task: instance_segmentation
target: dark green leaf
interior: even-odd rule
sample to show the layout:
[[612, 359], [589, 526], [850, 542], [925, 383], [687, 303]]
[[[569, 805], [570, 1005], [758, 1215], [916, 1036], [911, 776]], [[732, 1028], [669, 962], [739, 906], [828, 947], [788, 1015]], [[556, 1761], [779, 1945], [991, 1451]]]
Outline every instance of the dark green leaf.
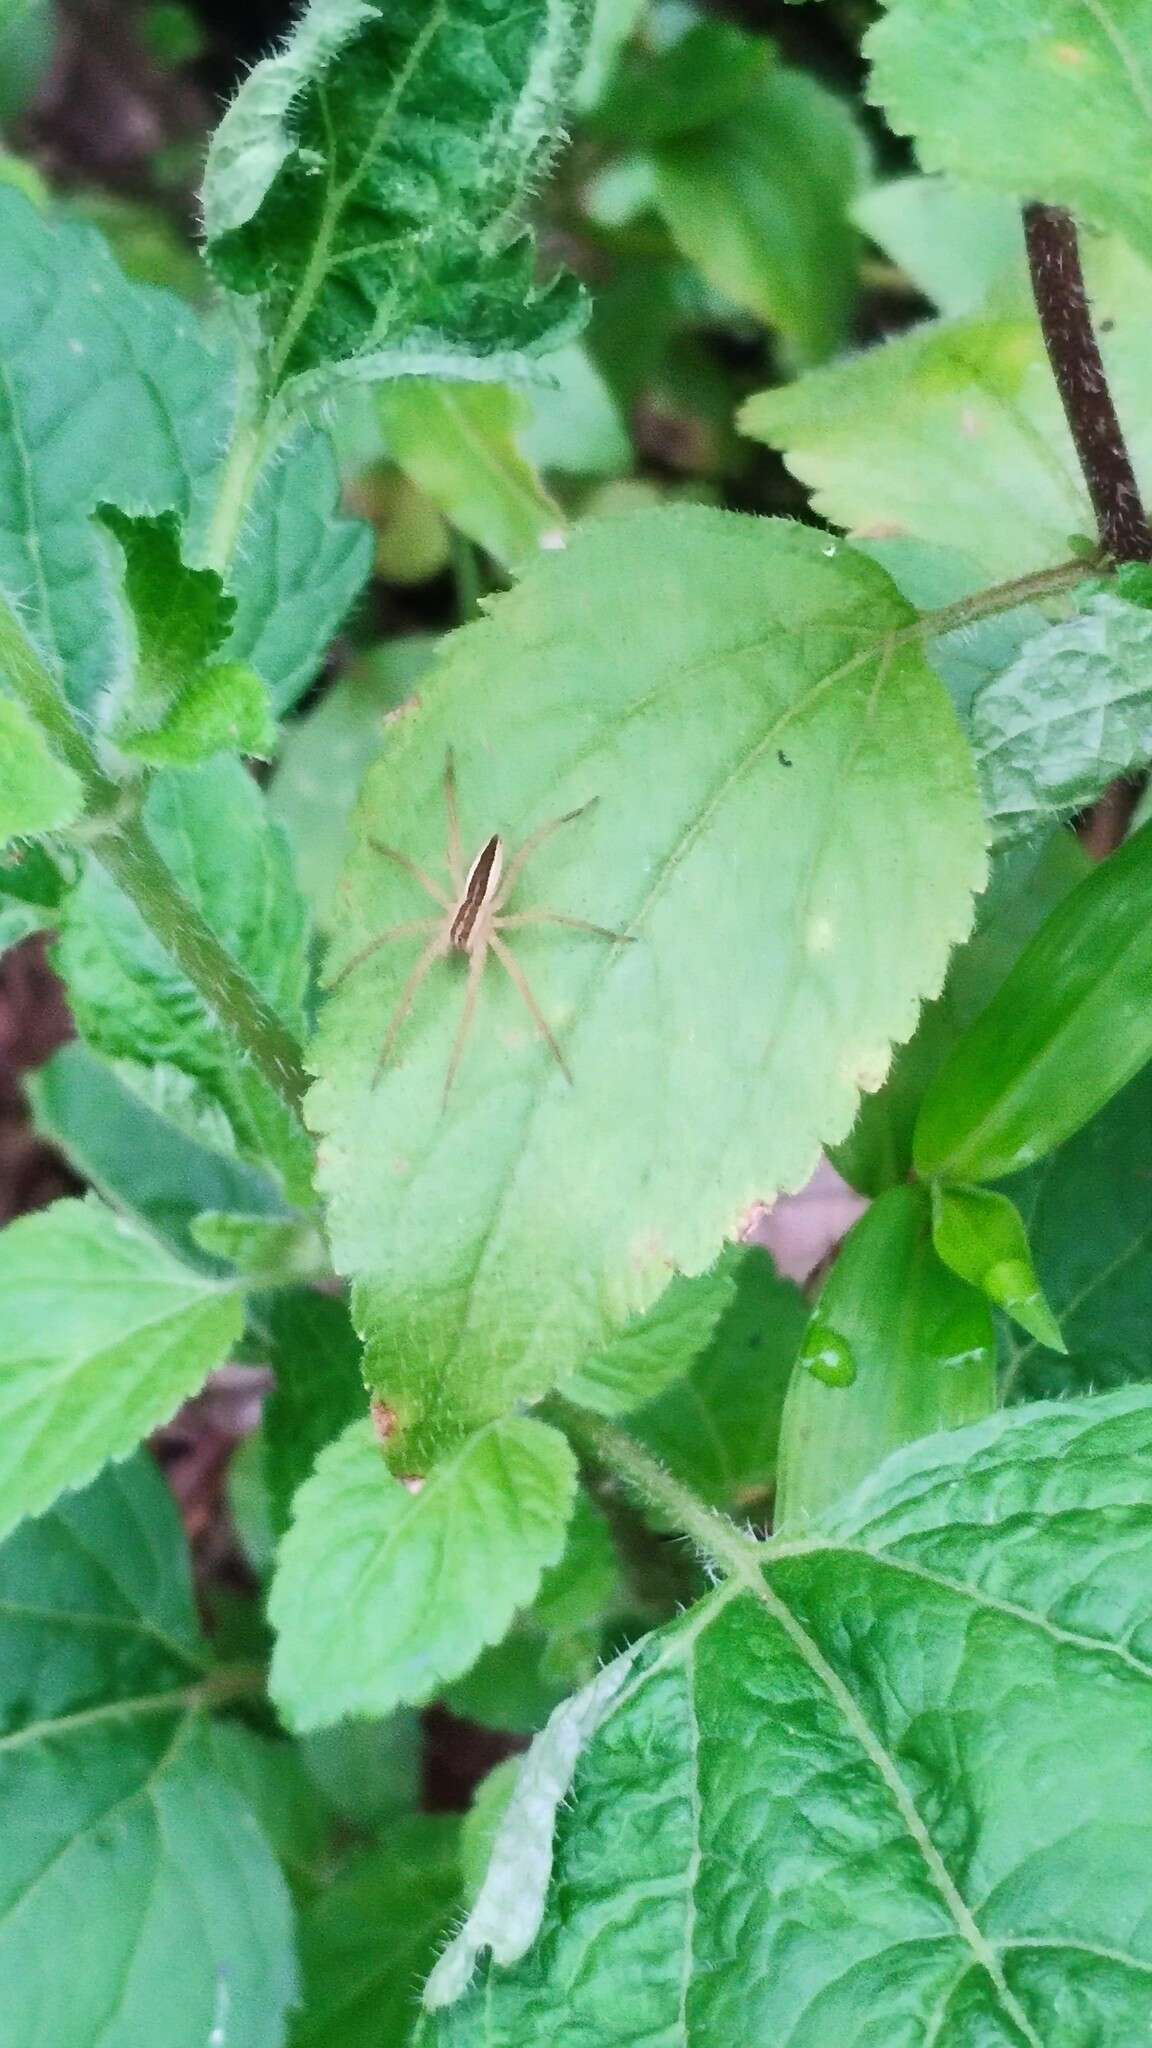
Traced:
[[272, 1216], [283, 1213], [282, 1199], [272, 1181], [239, 1159], [199, 1141], [131, 1088], [112, 1065], [78, 1042], [64, 1047], [25, 1080], [38, 1130], [63, 1153], [78, 1174], [116, 1207], [136, 1215], [185, 1259], [200, 1264], [190, 1224], [202, 1211], [227, 1209]]
[[679, 1478], [712, 1503], [733, 1510], [767, 1493], [774, 1483], [778, 1432], [784, 1397], [808, 1315], [805, 1300], [793, 1283], [778, 1276], [768, 1253], [755, 1245], [742, 1248], [735, 1259], [735, 1295], [722, 1312], [713, 1334], [683, 1378], [630, 1418], [627, 1427]]
[[1152, 1820], [1148, 1645], [1152, 1623], [1152, 1403], [1132, 1393], [999, 1416], [895, 1455], [842, 1511], [801, 1545], [751, 1553], [745, 1570], [561, 1711], [523, 1763], [471, 1921], [438, 1965], [426, 1995], [442, 2007], [466, 1986], [476, 1952], [492, 1948], [467, 1996], [430, 2017], [420, 2040], [437, 2048], [631, 2048], [637, 2041], [869, 2048], [880, 2042], [944, 2048], [1140, 2048], [1152, 2023], [1152, 1937], [1143, 1908], [1146, 1843]]
[[361, 1346], [343, 1302], [303, 1288], [274, 1300], [267, 1315], [271, 1362], [277, 1382], [264, 1410], [264, 1455], [274, 1529], [279, 1537], [288, 1526], [293, 1496], [311, 1472], [319, 1453], [365, 1410], [368, 1399], [360, 1368]]
[[1147, 826], [1086, 877], [1049, 916], [991, 1002], [954, 1047], [924, 1096], [916, 1127], [913, 1156], [919, 1173], [968, 1180], [996, 1179], [1035, 1160], [1074, 1132], [1152, 1056], [1152, 1010], [1147, 999], [1152, 963], [1152, 826]]
[[418, 1984], [430, 1966], [460, 1901], [459, 1821], [448, 1817], [418, 1816], [390, 1825], [383, 1845], [351, 1862], [301, 1919], [300, 1944], [303, 2004], [290, 2033], [291, 2048], [406, 2048], [419, 2004]]
[[204, 1713], [214, 1685], [199, 1638], [176, 1510], [154, 1468], [143, 1458], [105, 1473], [92, 1487], [19, 1530], [0, 1551], [0, 1785], [5, 1817], [0, 1896], [0, 1963], [4, 1985], [4, 2027], [13, 2044], [41, 2040], [55, 2048], [132, 2048], [147, 2041], [168, 2048], [204, 2048], [219, 2027], [244, 2048], [279, 2048], [295, 1987], [289, 1904], [280, 1873], [252, 1809], [237, 1789], [234, 1753], [225, 1766]]
[[415, 369], [427, 374], [467, 374], [469, 365], [547, 346], [575, 325], [579, 300], [568, 283], [537, 289], [531, 241], [511, 234], [509, 220], [548, 162], [578, 61], [583, 9], [573, 0], [534, 0], [512, 11], [495, 0], [392, 0], [312, 0], [281, 53], [260, 63], [242, 86], [211, 144], [203, 191], [208, 260], [225, 286], [258, 301], [271, 387], [311, 372], [313, 389], [340, 373], [379, 377]]
[[1148, 1067], [1081, 1130], [1040, 1165], [1010, 1182], [1010, 1191], [1025, 1219], [1038, 1275], [1062, 1328], [1068, 1354], [1061, 1359], [1013, 1331], [1006, 1332], [1006, 1364], [1002, 1384], [1004, 1396], [1019, 1399], [1105, 1389], [1152, 1376], [1152, 1070]]
[[632, 148], [644, 148], [711, 126], [730, 115], [746, 102], [775, 65], [774, 49], [766, 40], [746, 35], [733, 25], [715, 21], [696, 21], [666, 49], [654, 57], [650, 48], [636, 46], [624, 55], [609, 88], [596, 107], [590, 126], [627, 143]]

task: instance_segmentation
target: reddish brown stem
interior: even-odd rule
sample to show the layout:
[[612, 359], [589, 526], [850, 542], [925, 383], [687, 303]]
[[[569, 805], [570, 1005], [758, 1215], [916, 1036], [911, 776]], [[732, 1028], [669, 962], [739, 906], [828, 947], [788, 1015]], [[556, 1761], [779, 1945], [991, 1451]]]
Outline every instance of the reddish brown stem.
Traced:
[[1132, 463], [1115, 407], [1091, 318], [1074, 220], [1066, 210], [1038, 203], [1024, 208], [1024, 223], [1033, 294], [1049, 359], [1093, 508], [1101, 545], [1115, 562], [1152, 562], [1152, 541]]

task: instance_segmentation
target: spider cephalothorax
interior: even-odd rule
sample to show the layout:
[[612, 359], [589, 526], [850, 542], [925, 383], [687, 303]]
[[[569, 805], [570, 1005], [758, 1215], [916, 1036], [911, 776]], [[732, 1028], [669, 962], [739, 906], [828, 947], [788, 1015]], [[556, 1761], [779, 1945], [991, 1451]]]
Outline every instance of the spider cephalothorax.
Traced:
[[374, 1082], [387, 1064], [422, 983], [436, 962], [456, 951], [467, 957], [469, 964], [463, 1005], [449, 1060], [443, 1094], [446, 1101], [456, 1075], [473, 1018], [488, 952], [492, 953], [508, 975], [567, 1080], [572, 1080], [565, 1058], [520, 965], [500, 934], [530, 925], [551, 924], [596, 935], [618, 943], [630, 942], [631, 936], [558, 911], [535, 907], [509, 913], [503, 910], [529, 859], [554, 832], [589, 812], [596, 798], [533, 830], [506, 865], [504, 842], [492, 834], [464, 871], [458, 817], [454, 763], [450, 752], [446, 762], [443, 787], [447, 826], [446, 860], [453, 893], [449, 893], [401, 850], [371, 839], [372, 849], [402, 868], [440, 908], [441, 914], [404, 922], [378, 935], [349, 961], [336, 978], [337, 986], [385, 944], [431, 933], [403, 986], [385, 1036], [374, 1075]]

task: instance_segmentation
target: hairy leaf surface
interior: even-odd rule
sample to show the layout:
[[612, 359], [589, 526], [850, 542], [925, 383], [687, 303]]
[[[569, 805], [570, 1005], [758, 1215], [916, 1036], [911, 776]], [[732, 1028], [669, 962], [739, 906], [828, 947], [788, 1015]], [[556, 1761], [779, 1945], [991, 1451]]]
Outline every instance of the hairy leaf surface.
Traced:
[[548, 161], [578, 60], [583, 10], [576, 0], [535, 0], [511, 10], [501, 0], [312, 0], [282, 52], [260, 63], [243, 85], [212, 140], [203, 190], [208, 259], [220, 280], [234, 292], [258, 299], [272, 386], [313, 371], [323, 379], [342, 366], [368, 376], [422, 369], [425, 374], [456, 372], [552, 343], [574, 327], [579, 301], [570, 284], [536, 289], [532, 242], [512, 235], [508, 221]]
[[[1152, 1807], [1150, 1612], [1152, 1405], [1143, 1391], [1022, 1411], [899, 1452], [808, 1543], [762, 1555], [677, 1624], [648, 1639], [600, 1713], [548, 1849], [549, 1811], [509, 1807], [486, 1883], [492, 1902], [502, 1883], [505, 1914], [476, 1918], [438, 1967], [429, 1992], [439, 2003], [460, 1989], [476, 1947], [497, 1946], [468, 1995], [427, 2022], [422, 2040], [439, 2048], [533, 2048], [543, 2037], [561, 2047], [630, 2048], [639, 2039], [721, 2048], [788, 2042], [790, 2048], [871, 2048], [880, 2011], [884, 2040], [955, 2048], [1080, 2048], [1089, 2039], [1138, 2048], [1152, 2023], [1152, 1937], [1142, 1905]], [[552, 1872], [538, 1939], [524, 1884]]]

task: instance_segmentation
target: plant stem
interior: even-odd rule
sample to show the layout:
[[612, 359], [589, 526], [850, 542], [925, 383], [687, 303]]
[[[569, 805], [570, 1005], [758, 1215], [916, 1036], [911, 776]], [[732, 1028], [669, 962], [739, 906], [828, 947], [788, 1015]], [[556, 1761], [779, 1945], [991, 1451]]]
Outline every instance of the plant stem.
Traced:
[[205, 564], [223, 577], [227, 574], [248, 509], [254, 484], [268, 452], [268, 423], [265, 417], [244, 414], [238, 421], [222, 472], [215, 505], [205, 542]]
[[1143, 510], [1137, 480], [1114, 403], [1091, 318], [1074, 220], [1065, 209], [1034, 203], [1024, 208], [1024, 223], [1033, 294], [1048, 355], [1092, 505], [1102, 548], [1117, 562], [1152, 562], [1152, 537]]
[[541, 1414], [561, 1427], [576, 1447], [615, 1477], [642, 1506], [652, 1510], [693, 1542], [703, 1557], [723, 1573], [746, 1577], [751, 1563], [758, 1567], [761, 1546], [726, 1516], [708, 1507], [694, 1491], [677, 1480], [647, 1451], [632, 1438], [592, 1412], [554, 1394], [542, 1405]]
[[0, 673], [34, 719], [59, 757], [73, 769], [83, 785], [87, 812], [98, 828], [89, 842], [92, 852], [133, 903], [152, 932], [178, 964], [236, 1044], [297, 1118], [308, 1083], [300, 1046], [180, 888], [136, 815], [124, 814], [125, 791], [107, 775], [57, 681], [26, 636], [10, 607], [0, 598]]
[[1070, 590], [1090, 576], [1099, 574], [1104, 564], [1078, 559], [1035, 572], [1003, 584], [994, 585], [945, 607], [923, 613], [913, 626], [899, 630], [894, 637], [901, 641], [925, 636], [938, 637], [1037, 600]]

